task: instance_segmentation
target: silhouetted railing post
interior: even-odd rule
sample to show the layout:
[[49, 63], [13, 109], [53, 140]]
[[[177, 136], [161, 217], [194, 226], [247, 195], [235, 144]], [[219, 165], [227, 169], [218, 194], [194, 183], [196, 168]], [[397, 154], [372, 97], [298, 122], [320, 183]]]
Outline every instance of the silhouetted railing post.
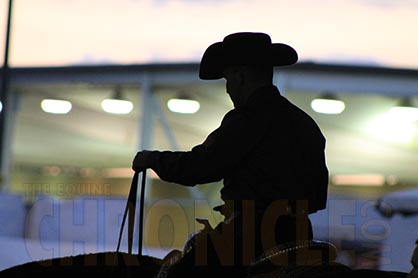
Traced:
[[10, 76], [9, 67], [9, 61], [8, 63], [9, 55], [10, 33], [11, 26], [12, 6], [12, 0], [9, 1], [7, 20], [4, 61], [2, 69], [1, 87], [0, 94], [0, 100], [2, 105], [2, 109], [0, 113], [0, 189], [3, 190], [8, 179], [8, 163], [5, 163], [8, 161], [7, 157], [10, 153], [5, 149], [10, 147], [5, 144], [5, 137], [7, 134], [7, 123], [8, 111], [12, 108], [10, 107], [9, 92], [9, 74]]

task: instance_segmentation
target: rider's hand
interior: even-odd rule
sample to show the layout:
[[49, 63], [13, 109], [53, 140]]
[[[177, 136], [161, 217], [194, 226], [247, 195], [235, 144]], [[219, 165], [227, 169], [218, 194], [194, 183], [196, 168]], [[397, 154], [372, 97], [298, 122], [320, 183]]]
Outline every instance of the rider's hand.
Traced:
[[143, 171], [148, 168], [149, 168], [149, 163], [148, 165], [149, 158], [152, 154], [152, 152], [150, 151], [145, 150], [137, 153], [133, 161], [132, 165], [132, 169], [137, 172], [139, 172]]

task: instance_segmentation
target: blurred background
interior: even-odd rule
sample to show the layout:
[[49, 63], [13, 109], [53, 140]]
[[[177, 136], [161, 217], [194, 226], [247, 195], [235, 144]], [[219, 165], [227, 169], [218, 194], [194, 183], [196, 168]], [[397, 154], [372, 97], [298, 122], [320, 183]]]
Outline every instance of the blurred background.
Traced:
[[[203, 81], [198, 78], [199, 59], [207, 47], [233, 31], [258, 31], [268, 33], [274, 42], [288, 43], [299, 52], [299, 63], [276, 71], [275, 82], [282, 94], [316, 120], [327, 139], [327, 163], [330, 171], [329, 202], [327, 209], [312, 215], [316, 238], [331, 241], [339, 248], [339, 260], [353, 267], [406, 271], [411, 269], [410, 259], [418, 234], [418, 218], [415, 213], [384, 215], [376, 209], [376, 202], [386, 194], [416, 189], [418, 185], [418, 29], [418, 1], [336, 0], [332, 1], [248, 0], [118, 0], [58, 1], [0, 0], [0, 53], [5, 53], [2, 61], [1, 124], [0, 269], [34, 260], [91, 252], [114, 251], [133, 172], [129, 168], [138, 149], [187, 150], [204, 141], [207, 135], [219, 125], [222, 118], [233, 106], [224, 89], [224, 81]], [[222, 183], [206, 184], [191, 188], [165, 182], [149, 170], [146, 191], [144, 252], [160, 258], [174, 248], [181, 249], [189, 234], [201, 228], [193, 219], [204, 216], [215, 226], [222, 218], [210, 209], [220, 204], [219, 193]], [[406, 202], [418, 202], [413, 195], [402, 195]]]

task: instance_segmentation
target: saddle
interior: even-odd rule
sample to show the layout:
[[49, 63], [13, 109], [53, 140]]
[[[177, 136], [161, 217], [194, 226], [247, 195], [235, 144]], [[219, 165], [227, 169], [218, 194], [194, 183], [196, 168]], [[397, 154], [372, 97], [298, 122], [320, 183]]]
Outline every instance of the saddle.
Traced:
[[[250, 265], [239, 271], [235, 277], [258, 278], [281, 277], [317, 277], [323, 275], [337, 275], [346, 272], [351, 271], [351, 268], [335, 261], [337, 256], [337, 248], [332, 244], [328, 242], [316, 240], [308, 240], [304, 241], [292, 242], [276, 246], [264, 252], [253, 261]], [[182, 252], [178, 250], [174, 250], [168, 254], [163, 261], [165, 261], [158, 272], [155, 278], [161, 278], [170, 277], [171, 268], [176, 265], [189, 250], [186, 245]], [[222, 266], [214, 266], [212, 267], [222, 269]], [[193, 267], [191, 264], [189, 267]]]
[[328, 242], [316, 240], [307, 240], [305, 241], [291, 242], [276, 246], [266, 251], [257, 258], [254, 261], [249, 267], [247, 272], [249, 277], [255, 278], [274, 277], [313, 277], [325, 274], [329, 275], [351, 271], [351, 268], [335, 261], [337, 256], [337, 250], [336, 246]]

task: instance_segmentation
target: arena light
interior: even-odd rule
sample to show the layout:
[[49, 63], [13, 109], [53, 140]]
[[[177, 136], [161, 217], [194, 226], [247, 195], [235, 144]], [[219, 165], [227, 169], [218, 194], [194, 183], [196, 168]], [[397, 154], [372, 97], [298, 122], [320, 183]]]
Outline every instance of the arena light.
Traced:
[[370, 121], [367, 126], [367, 130], [369, 134], [378, 139], [385, 141], [404, 144], [408, 144], [412, 142], [414, 138], [416, 131], [416, 126], [415, 122], [411, 121], [400, 120], [399, 116], [398, 114], [394, 115], [393, 112], [387, 112], [383, 114], [378, 116]]
[[103, 110], [108, 113], [117, 114], [128, 114], [133, 110], [133, 106], [132, 102], [126, 100], [114, 99], [104, 99], [101, 104]]
[[55, 114], [66, 114], [70, 112], [72, 108], [72, 106], [71, 102], [65, 100], [55, 99], [45, 99], [41, 101], [41, 107], [44, 112]]
[[416, 136], [418, 116], [418, 108], [413, 105], [411, 98], [407, 97], [401, 100], [397, 105], [392, 107], [385, 113], [377, 116], [368, 123], [367, 130], [374, 137], [384, 141], [403, 144], [411, 144]]
[[176, 98], [174, 98], [170, 99], [167, 103], [167, 105], [170, 111], [177, 113], [186, 114], [192, 114], [197, 112], [200, 108], [200, 104], [198, 101], [194, 100], [187, 96], [183, 95]]
[[117, 114], [128, 114], [133, 110], [133, 106], [132, 102], [122, 98], [122, 94], [121, 89], [118, 85], [115, 90], [114, 95], [112, 98], [104, 99], [101, 104], [103, 110], [108, 113]]
[[390, 107], [389, 113], [391, 116], [400, 121], [411, 121], [413, 122], [418, 121], [418, 107], [414, 106], [414, 105], [411, 98], [409, 97], [404, 97], [399, 103], [399, 104], [391, 108]]
[[345, 186], [343, 185], [350, 186], [381, 186], [385, 185], [386, 180], [384, 176], [381, 174], [336, 174], [331, 177], [331, 180], [332, 184], [339, 186]]
[[329, 114], [338, 114], [342, 113], [345, 109], [345, 103], [342, 101], [338, 99], [331, 93], [324, 93], [323, 95], [311, 101], [311, 107], [314, 111], [318, 113]]

